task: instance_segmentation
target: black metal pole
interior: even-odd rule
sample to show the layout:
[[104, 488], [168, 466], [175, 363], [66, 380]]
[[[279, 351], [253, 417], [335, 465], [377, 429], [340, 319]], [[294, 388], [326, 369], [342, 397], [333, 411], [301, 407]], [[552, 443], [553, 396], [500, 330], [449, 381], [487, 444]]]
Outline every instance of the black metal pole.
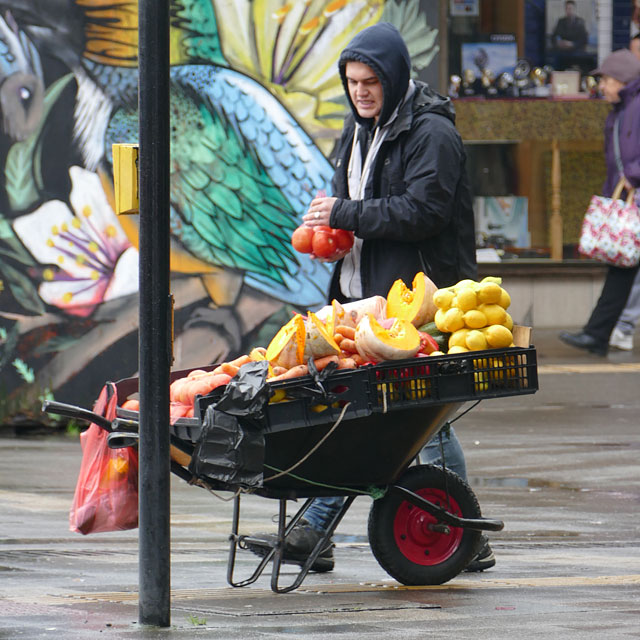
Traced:
[[169, 0], [139, 0], [139, 202], [140, 224], [139, 261], [140, 306], [139, 317], [140, 418], [139, 513], [139, 623], [165, 627], [170, 626], [170, 487], [169, 420], [170, 327], [169, 297], [170, 293], [169, 258], [169, 164], [170, 154], [169, 119]]

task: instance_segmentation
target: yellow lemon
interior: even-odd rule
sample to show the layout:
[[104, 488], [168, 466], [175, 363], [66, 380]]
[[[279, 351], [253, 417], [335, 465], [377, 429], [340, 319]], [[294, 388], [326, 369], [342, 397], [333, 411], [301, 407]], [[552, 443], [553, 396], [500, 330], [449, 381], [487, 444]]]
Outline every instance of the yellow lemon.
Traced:
[[471, 329], [478, 329], [483, 327], [487, 325], [487, 319], [485, 315], [480, 311], [476, 309], [473, 309], [466, 312], [463, 317], [464, 322], [466, 326]]
[[448, 350], [448, 354], [452, 354], [463, 353], [470, 351], [468, 349], [462, 346], [454, 346]]
[[441, 309], [438, 309], [434, 316], [434, 321], [438, 330], [445, 333], [449, 332], [445, 327], [445, 313], [447, 312]]
[[454, 346], [461, 346], [466, 347], [466, 337], [470, 330], [463, 328], [456, 331], [450, 335], [448, 343], [448, 347], [450, 348]]
[[510, 346], [513, 341], [513, 337], [511, 331], [501, 324], [492, 324], [492, 325], [484, 329], [484, 334], [489, 346], [495, 348], [502, 348]]
[[481, 304], [478, 308], [486, 317], [488, 325], [501, 324], [505, 323], [506, 317], [506, 312], [504, 308], [497, 304]]
[[450, 288], [445, 288], [436, 290], [433, 295], [433, 301], [436, 306], [440, 309], [446, 310], [450, 307], [455, 294]]
[[503, 323], [504, 326], [511, 331], [513, 330], [514, 323], [512, 318], [510, 314], [506, 312], [506, 319]]
[[502, 284], [502, 279], [501, 277], [489, 276], [485, 276], [481, 281], [481, 283], [487, 282], [491, 282], [500, 285]]
[[511, 302], [510, 294], [505, 290], [506, 289], [501, 288], [501, 292], [500, 299], [498, 302], [499, 305], [505, 309], [506, 309], [510, 306]]
[[474, 377], [475, 387], [476, 391], [486, 391], [488, 388], [488, 382], [486, 382], [486, 378], [483, 372], [475, 372]]
[[429, 356], [436, 356], [445, 355], [445, 353], [441, 351], [434, 351], [430, 353]]
[[476, 329], [468, 332], [465, 338], [465, 345], [468, 349], [473, 350], [480, 350], [487, 349], [487, 341], [483, 333]]
[[476, 281], [469, 279], [464, 279], [456, 283], [453, 287], [454, 291], [456, 292], [465, 287], [474, 287], [478, 284]]
[[445, 312], [443, 322], [445, 328], [444, 331], [450, 333], [452, 333], [464, 327], [463, 313], [460, 309], [452, 307]]
[[499, 285], [494, 282], [483, 282], [478, 285], [477, 300], [481, 303], [488, 303], [492, 304], [500, 301], [502, 289]]
[[475, 309], [478, 303], [478, 300], [476, 296], [476, 292], [470, 287], [463, 287], [456, 292], [455, 300], [452, 304], [464, 312]]

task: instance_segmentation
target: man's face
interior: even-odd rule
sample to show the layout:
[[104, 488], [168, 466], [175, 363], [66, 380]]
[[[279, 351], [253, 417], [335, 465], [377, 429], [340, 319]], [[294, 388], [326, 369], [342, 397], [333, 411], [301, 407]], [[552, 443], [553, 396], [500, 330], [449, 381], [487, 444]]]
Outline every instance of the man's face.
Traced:
[[355, 61], [350, 61], [346, 63], [345, 72], [349, 95], [360, 117], [365, 118], [373, 118], [376, 124], [383, 106], [383, 88], [380, 81], [372, 69], [367, 65], [363, 63]]
[[632, 53], [639, 59], [640, 59], [640, 38], [633, 38], [630, 42], [630, 43], [629, 47]]
[[565, 13], [567, 17], [571, 18], [575, 16], [576, 14], [576, 8], [574, 4], [570, 2], [567, 2], [565, 6]]

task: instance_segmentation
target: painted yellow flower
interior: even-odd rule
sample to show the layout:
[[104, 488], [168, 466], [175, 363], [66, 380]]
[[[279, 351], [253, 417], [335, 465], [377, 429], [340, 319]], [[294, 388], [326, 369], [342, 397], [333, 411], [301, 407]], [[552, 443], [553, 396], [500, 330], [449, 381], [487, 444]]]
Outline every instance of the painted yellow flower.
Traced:
[[70, 200], [73, 211], [63, 202], [56, 200], [48, 201], [32, 213], [16, 219], [13, 224], [14, 231], [39, 263], [47, 266], [42, 270], [43, 281], [39, 288], [39, 295], [46, 303], [63, 309], [71, 315], [88, 316], [101, 302], [137, 292], [138, 286], [138, 254], [129, 242], [108, 202], [97, 174], [78, 167], [71, 167], [70, 172], [72, 184]]

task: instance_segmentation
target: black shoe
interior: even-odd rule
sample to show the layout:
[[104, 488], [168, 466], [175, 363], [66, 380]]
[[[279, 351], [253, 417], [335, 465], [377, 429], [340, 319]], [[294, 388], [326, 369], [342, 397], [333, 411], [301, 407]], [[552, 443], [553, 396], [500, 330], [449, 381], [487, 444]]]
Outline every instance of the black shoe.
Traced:
[[608, 351], [608, 345], [598, 341], [594, 338], [583, 332], [573, 333], [563, 331], [559, 333], [559, 339], [565, 343], [576, 348], [585, 350], [600, 356], [606, 356]]
[[[294, 527], [286, 539], [283, 556], [283, 562], [303, 566], [323, 534], [310, 526], [307, 521], [303, 519]], [[277, 542], [277, 534], [257, 534], [244, 541], [244, 546], [255, 554], [263, 557], [268, 554]], [[328, 572], [334, 569], [333, 543], [329, 540], [326, 547], [321, 552], [309, 570], [316, 572]]]
[[480, 572], [495, 566], [496, 562], [495, 556], [489, 544], [487, 536], [482, 536], [484, 544], [481, 550], [465, 569], [466, 572]]

